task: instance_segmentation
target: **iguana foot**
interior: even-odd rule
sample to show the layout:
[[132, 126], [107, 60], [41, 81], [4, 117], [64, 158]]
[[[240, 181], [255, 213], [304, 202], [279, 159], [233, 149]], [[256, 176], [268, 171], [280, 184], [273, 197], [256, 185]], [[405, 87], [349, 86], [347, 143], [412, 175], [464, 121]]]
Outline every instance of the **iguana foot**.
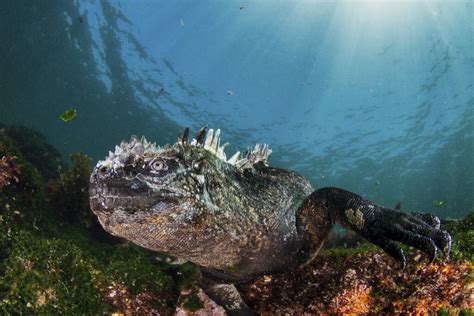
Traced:
[[378, 205], [355, 194], [338, 188], [324, 188], [314, 192], [303, 202], [302, 208], [312, 208], [318, 212], [326, 212], [326, 216], [330, 217], [332, 222], [353, 230], [371, 242], [377, 245], [398, 261], [405, 267], [406, 259], [403, 251], [396, 242], [400, 242], [416, 248], [428, 254], [432, 262], [437, 256], [440, 248], [448, 257], [451, 247], [451, 236], [445, 231], [440, 230], [440, 221], [436, 216], [429, 214], [409, 213], [394, 209], [388, 208]]
[[378, 206], [373, 212], [368, 213], [366, 224], [360, 233], [367, 239], [373, 243], [379, 246], [396, 259], [405, 267], [406, 259], [403, 251], [395, 241], [401, 242], [425, 252], [430, 258], [430, 262], [434, 261], [438, 254], [440, 248], [448, 257], [451, 247], [451, 236], [445, 231], [440, 230], [440, 226], [438, 218], [430, 214], [424, 218], [417, 215]]

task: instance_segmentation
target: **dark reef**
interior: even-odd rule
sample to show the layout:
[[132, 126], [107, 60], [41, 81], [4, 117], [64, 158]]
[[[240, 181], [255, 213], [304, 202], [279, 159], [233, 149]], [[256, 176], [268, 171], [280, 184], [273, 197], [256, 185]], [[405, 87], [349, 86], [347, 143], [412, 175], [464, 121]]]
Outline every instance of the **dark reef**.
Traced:
[[[92, 160], [83, 154], [73, 154], [68, 167], [59, 154], [38, 132], [24, 127], [2, 126], [0, 135], [0, 314], [94, 314], [116, 312], [127, 314], [173, 314], [180, 306], [187, 311], [196, 311], [204, 306], [202, 300], [207, 308], [217, 310], [197, 289], [198, 273], [192, 264], [172, 265], [166, 263], [155, 254], [105, 233], [89, 209], [87, 189]], [[449, 230], [454, 239], [451, 259], [427, 265], [425, 257], [415, 250], [408, 251], [410, 261], [406, 270], [401, 270], [396, 263], [376, 248], [365, 244], [354, 236], [342, 237], [334, 234], [330, 241], [331, 247], [326, 247], [313, 263], [300, 270], [274, 276], [264, 276], [240, 287], [253, 308], [263, 314], [271, 314], [276, 312], [328, 314], [341, 313], [401, 313], [424, 314], [429, 313], [448, 314], [461, 311], [467, 314], [473, 308], [474, 216], [472, 211], [465, 219], [445, 221], [445, 228]], [[341, 245], [354, 246], [362, 243], [360, 248], [346, 248]]]

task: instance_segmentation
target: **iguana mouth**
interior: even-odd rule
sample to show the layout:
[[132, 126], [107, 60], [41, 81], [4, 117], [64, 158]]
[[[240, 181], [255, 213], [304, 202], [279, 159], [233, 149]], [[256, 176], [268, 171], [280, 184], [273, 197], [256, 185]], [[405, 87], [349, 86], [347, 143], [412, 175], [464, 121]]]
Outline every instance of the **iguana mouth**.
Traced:
[[100, 212], [111, 212], [119, 208], [125, 210], [130, 213], [146, 209], [150, 209], [158, 203], [163, 203], [167, 204], [176, 203], [183, 195], [165, 188], [156, 191], [147, 189], [143, 187], [139, 188], [136, 185], [134, 188], [134, 183], [128, 184], [121, 183], [116, 182], [115, 185], [110, 185], [106, 183], [99, 183], [91, 184], [89, 189], [90, 203], [92, 209], [95, 213]]

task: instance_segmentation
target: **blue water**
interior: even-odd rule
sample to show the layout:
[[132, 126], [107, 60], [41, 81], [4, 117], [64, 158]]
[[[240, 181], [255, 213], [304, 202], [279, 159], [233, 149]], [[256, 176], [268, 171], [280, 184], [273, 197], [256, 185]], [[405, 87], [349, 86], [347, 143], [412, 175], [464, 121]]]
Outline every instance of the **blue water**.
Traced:
[[[273, 150], [270, 160], [271, 165], [298, 170], [317, 187], [336, 186], [351, 190], [386, 205], [394, 205], [401, 200], [403, 209], [435, 212], [443, 216], [458, 217], [474, 209], [474, 10], [472, 1], [355, 1], [337, 2], [268, 0], [264, 1], [100, 1], [12, 1], [0, 10], [0, 33], [3, 39], [0, 51], [0, 122], [26, 125], [39, 129], [65, 156], [80, 150], [99, 160], [117, 143], [133, 134], [143, 134], [159, 143], [174, 142], [178, 131], [189, 125], [193, 131], [205, 124], [222, 130], [223, 140], [230, 142], [227, 154], [259, 142], [268, 143]], [[71, 107], [78, 109], [78, 117], [67, 124], [58, 119], [59, 114]], [[434, 200], [445, 201], [443, 208], [435, 208]]]

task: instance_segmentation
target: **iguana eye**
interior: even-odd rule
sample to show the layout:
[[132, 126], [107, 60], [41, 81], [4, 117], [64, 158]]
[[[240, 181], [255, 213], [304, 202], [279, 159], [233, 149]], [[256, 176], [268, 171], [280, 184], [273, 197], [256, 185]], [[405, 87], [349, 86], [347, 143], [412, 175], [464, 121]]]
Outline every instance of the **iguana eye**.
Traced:
[[194, 162], [192, 167], [194, 171], [199, 172], [203, 167], [205, 163], [205, 160], [199, 160], [201, 161]]
[[162, 171], [167, 170], [167, 166], [163, 160], [157, 159], [151, 163], [151, 169], [154, 171], [158, 172]]

